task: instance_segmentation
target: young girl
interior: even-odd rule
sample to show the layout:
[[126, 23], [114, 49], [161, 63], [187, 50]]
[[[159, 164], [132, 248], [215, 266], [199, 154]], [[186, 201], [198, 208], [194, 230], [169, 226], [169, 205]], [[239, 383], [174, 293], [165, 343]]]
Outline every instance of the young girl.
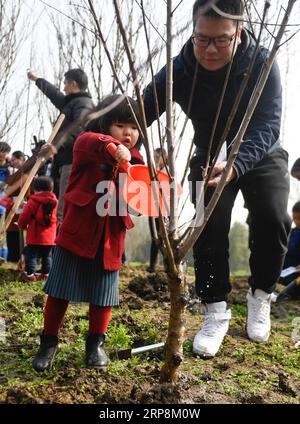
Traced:
[[[69, 302], [89, 302], [89, 328], [86, 343], [86, 364], [90, 367], [102, 367], [108, 365], [108, 359], [103, 348], [105, 335], [110, 319], [112, 307], [119, 304], [118, 277], [124, 245], [126, 229], [132, 228], [133, 224], [129, 216], [98, 216], [95, 205], [101, 196], [95, 192], [99, 182], [115, 180], [117, 186], [118, 163], [125, 161], [142, 164], [143, 159], [135, 146], [139, 138], [139, 134], [126, 101], [123, 100], [103, 116], [90, 122], [85, 132], [81, 133], [75, 142], [72, 169], [67, 189], [64, 198], [65, 203], [63, 220], [57, 237], [52, 268], [44, 289], [48, 295], [44, 316], [44, 329], [39, 350], [33, 361], [33, 368], [39, 372], [51, 368], [58, 344], [58, 334]], [[97, 110], [103, 109], [120, 99], [119, 94], [107, 98], [97, 106]], [[107, 146], [113, 142], [117, 147], [115, 159], [107, 152]], [[137, 118], [138, 110], [136, 102], [129, 99]]]
[[[18, 220], [18, 224], [21, 229], [27, 229], [26, 240], [26, 245], [24, 253], [25, 259], [25, 270], [24, 281], [34, 281], [38, 278], [43, 279], [47, 278], [51, 268], [52, 262], [52, 251], [56, 234], [57, 226], [57, 216], [56, 216], [58, 201], [53, 191], [53, 180], [49, 177], [43, 176], [35, 179], [33, 183], [34, 194], [31, 195]], [[38, 257], [42, 258], [42, 274], [36, 276], [36, 266]]]

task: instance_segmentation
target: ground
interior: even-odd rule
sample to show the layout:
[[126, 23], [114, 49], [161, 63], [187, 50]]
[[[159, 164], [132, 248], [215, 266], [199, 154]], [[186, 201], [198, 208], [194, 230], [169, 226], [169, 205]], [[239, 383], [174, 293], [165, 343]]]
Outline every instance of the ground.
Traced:
[[57, 403], [72, 404], [99, 403], [112, 404], [116, 403], [145, 404], [157, 403], [164, 404], [267, 403], [300, 403], [300, 349], [294, 346], [300, 337], [299, 324], [294, 319], [300, 316], [300, 302], [287, 302], [272, 306], [272, 332], [269, 342], [265, 344], [258, 344], [248, 341], [245, 330], [247, 279], [243, 277], [233, 277], [233, 290], [229, 299], [233, 315], [229, 332], [219, 353], [214, 359], [206, 360], [194, 357], [191, 349], [193, 337], [198, 330], [202, 320], [200, 304], [194, 294], [192, 272], [188, 273], [191, 298], [186, 315], [186, 340], [184, 344], [184, 359], [178, 383], [174, 385], [159, 383], [160, 369], [163, 363], [163, 350], [136, 355], [128, 359], [119, 360], [116, 356], [116, 351], [131, 347], [138, 347], [164, 341], [168, 326], [169, 301], [165, 273], [148, 274], [144, 265], [124, 267], [120, 275], [121, 297], [120, 307], [114, 310], [106, 341], [106, 351], [112, 356], [107, 370], [86, 369], [84, 365], [84, 345], [87, 326], [87, 305], [71, 304], [60, 337], [60, 347], [53, 370], [43, 373], [37, 373], [31, 367], [32, 358], [38, 347], [38, 335], [42, 327], [45, 296], [41, 290], [42, 282], [21, 283], [19, 273], [6, 266], [0, 269], [0, 316], [7, 327], [0, 343], [0, 403], [25, 403], [30, 404]]

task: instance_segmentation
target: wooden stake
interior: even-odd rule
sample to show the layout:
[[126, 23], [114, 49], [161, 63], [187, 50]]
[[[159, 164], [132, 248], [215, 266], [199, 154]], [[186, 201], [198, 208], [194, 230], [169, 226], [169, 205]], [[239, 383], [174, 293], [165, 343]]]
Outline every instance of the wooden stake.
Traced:
[[[38, 157], [25, 182], [15, 202], [6, 219], [3, 227], [1, 228], [0, 233], [1, 234], [6, 231], [10, 224], [27, 191], [33, 179], [41, 165], [44, 160], [44, 157]], [[49, 138], [46, 143], [46, 145], [50, 145], [55, 137], [65, 118], [65, 114], [61, 114], [58, 119], [55, 125]]]

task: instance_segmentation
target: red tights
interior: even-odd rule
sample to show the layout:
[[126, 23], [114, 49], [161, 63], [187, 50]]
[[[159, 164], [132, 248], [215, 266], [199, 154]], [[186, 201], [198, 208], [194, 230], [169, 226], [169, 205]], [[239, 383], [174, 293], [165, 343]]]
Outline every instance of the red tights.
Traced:
[[[47, 336], [57, 336], [60, 329], [62, 325], [63, 321], [69, 302], [66, 300], [48, 296], [45, 308], [44, 315], [44, 334]], [[89, 304], [89, 334], [95, 333], [100, 334], [105, 334], [110, 320], [112, 308], [111, 306], [105, 307], [101, 307], [97, 305]]]

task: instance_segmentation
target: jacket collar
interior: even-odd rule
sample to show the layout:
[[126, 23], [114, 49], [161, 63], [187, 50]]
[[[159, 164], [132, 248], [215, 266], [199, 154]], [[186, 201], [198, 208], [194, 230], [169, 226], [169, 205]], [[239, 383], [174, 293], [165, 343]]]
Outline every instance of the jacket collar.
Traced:
[[79, 92], [77, 93], [73, 93], [65, 96], [65, 99], [66, 103], [74, 99], [74, 98], [83, 97], [91, 98], [91, 95], [87, 92]]

